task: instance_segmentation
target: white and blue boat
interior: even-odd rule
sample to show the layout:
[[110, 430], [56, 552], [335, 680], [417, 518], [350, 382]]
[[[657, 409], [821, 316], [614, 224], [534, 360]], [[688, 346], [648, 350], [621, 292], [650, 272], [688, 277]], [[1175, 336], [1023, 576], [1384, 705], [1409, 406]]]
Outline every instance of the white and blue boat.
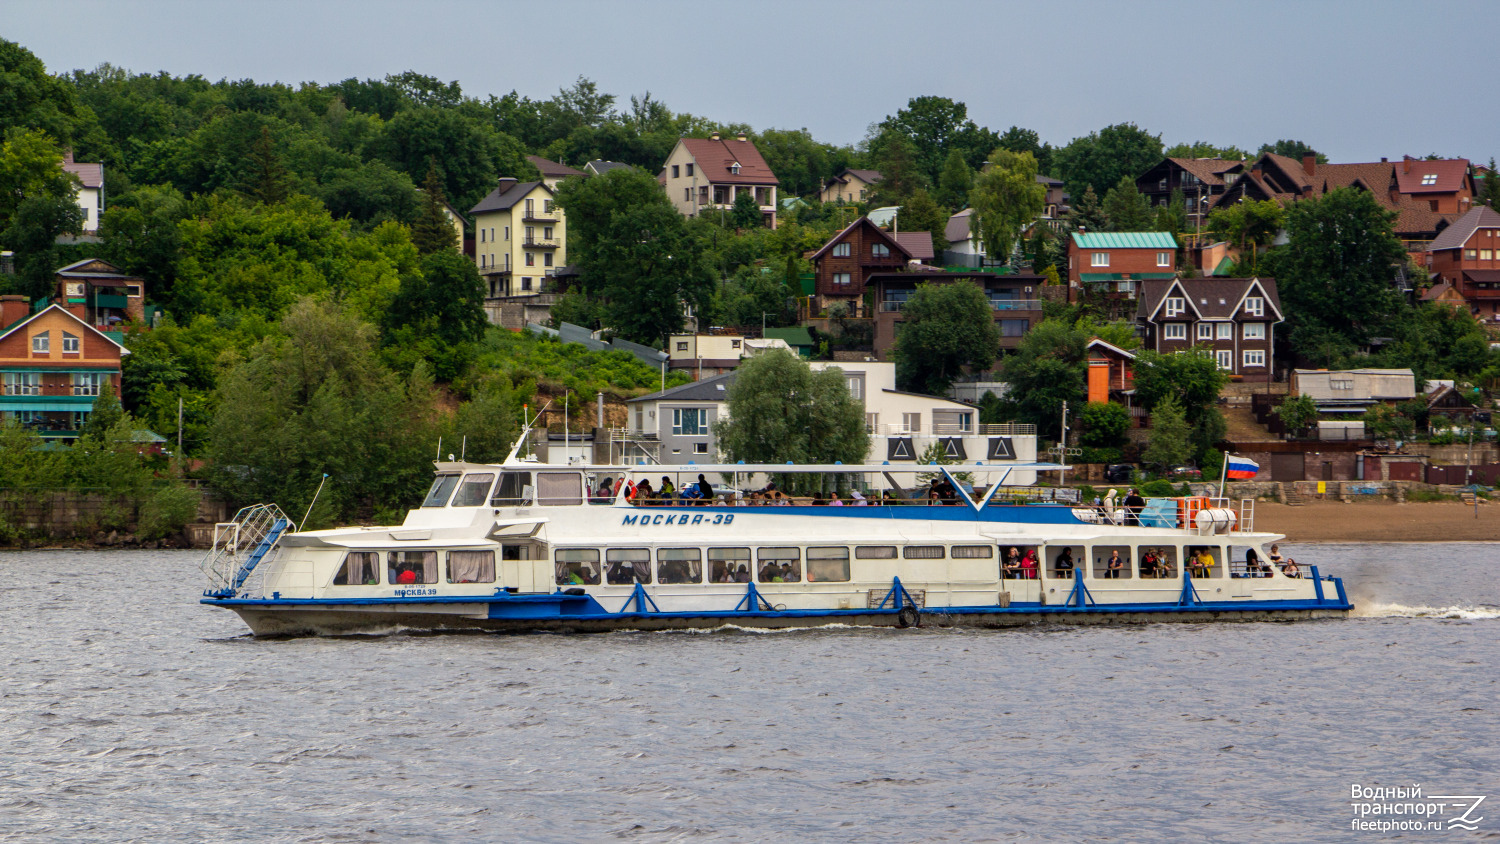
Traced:
[[[302, 531], [274, 505], [250, 506], [219, 527], [203, 568], [210, 581], [201, 602], [235, 611], [256, 635], [283, 636], [381, 632], [401, 629], [582, 632], [720, 627], [785, 628], [842, 625], [909, 627], [924, 624], [1000, 627], [1044, 623], [1092, 624], [1172, 621], [1283, 620], [1345, 616], [1352, 608], [1341, 579], [1274, 559], [1271, 547], [1283, 536], [1253, 531], [1253, 501], [1154, 498], [1140, 514], [1068, 501], [1071, 490], [1003, 485], [1011, 472], [1060, 470], [1055, 464], [938, 466], [752, 465], [618, 466], [541, 464], [512, 458], [501, 464], [440, 461], [430, 493], [400, 526]], [[753, 478], [810, 472], [865, 486], [871, 481], [902, 489], [901, 475], [940, 474], [952, 485], [947, 500], [844, 500], [840, 507], [803, 499], [753, 500], [734, 490]], [[700, 473], [723, 481], [712, 500], [630, 500], [631, 481], [665, 476], [693, 484]], [[954, 472], [1000, 478], [975, 493]]]

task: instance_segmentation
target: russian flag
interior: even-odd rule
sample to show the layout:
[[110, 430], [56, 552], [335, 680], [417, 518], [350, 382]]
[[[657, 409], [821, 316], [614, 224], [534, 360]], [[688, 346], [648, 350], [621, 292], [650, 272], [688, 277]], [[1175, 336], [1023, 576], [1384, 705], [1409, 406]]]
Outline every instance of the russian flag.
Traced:
[[1258, 464], [1254, 461], [1246, 458], [1235, 456], [1227, 456], [1225, 475], [1227, 479], [1247, 479], [1255, 477], [1258, 472]]

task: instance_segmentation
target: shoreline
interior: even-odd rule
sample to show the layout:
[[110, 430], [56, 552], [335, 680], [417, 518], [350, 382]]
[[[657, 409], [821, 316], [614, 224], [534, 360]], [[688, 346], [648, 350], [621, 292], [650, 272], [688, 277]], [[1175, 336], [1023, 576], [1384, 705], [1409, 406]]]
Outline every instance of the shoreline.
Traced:
[[1336, 501], [1312, 501], [1297, 506], [1261, 501], [1255, 503], [1254, 527], [1257, 531], [1284, 534], [1287, 542], [1500, 542], [1500, 505], [1481, 502], [1475, 519], [1475, 507], [1457, 502], [1416, 502], [1400, 504], [1383, 499], [1348, 503]]

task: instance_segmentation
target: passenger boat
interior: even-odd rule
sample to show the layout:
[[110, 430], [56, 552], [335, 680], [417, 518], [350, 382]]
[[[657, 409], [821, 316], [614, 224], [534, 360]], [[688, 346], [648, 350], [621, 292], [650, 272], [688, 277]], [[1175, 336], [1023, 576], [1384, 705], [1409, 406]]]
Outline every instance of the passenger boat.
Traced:
[[[1341, 580], [1307, 566], [1296, 571], [1266, 564], [1278, 535], [1253, 531], [1253, 501], [1155, 498], [1140, 516], [1066, 500], [1073, 490], [1003, 485], [1011, 473], [1061, 469], [1053, 464], [906, 465], [549, 465], [512, 459], [500, 465], [439, 461], [431, 491], [401, 526], [302, 531], [274, 505], [257, 505], [216, 527], [214, 545], [202, 565], [210, 584], [201, 602], [237, 612], [256, 635], [280, 636], [378, 632], [398, 629], [586, 632], [720, 627], [786, 628], [843, 625], [909, 627], [926, 624], [998, 627], [1030, 624], [1299, 619], [1344, 616], [1352, 609]], [[897, 477], [921, 472], [944, 477], [953, 489], [948, 501], [847, 501], [841, 507], [795, 499], [756, 502], [735, 491], [707, 500], [647, 501], [630, 493], [634, 480], [673, 474], [689, 482], [718, 474], [736, 489], [751, 478], [812, 472], [862, 483], [882, 479], [900, 490], [916, 484]], [[955, 471], [1000, 478], [972, 493]], [[590, 494], [611, 480], [609, 495]]]

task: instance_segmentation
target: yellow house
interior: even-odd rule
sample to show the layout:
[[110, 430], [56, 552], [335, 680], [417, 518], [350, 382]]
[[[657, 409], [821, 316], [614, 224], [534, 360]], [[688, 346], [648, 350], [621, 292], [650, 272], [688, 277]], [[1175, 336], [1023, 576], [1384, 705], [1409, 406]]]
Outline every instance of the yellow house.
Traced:
[[512, 178], [501, 178], [495, 188], [469, 211], [475, 227], [475, 260], [486, 283], [488, 297], [532, 296], [543, 292], [543, 280], [554, 275], [556, 269], [566, 264], [565, 219], [562, 209], [556, 206], [554, 191], [542, 181], [520, 182]]
[[826, 182], [820, 194], [820, 201], [824, 203], [860, 203], [868, 201], [874, 185], [883, 179], [882, 174], [875, 170], [861, 169], [846, 169]]

